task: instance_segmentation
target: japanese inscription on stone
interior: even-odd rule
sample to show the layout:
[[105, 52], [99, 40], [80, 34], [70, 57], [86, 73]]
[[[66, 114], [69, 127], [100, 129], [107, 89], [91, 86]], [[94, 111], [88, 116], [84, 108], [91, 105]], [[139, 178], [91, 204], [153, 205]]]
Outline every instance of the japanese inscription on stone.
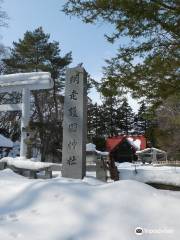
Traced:
[[86, 142], [86, 135], [87, 101], [87, 75], [85, 70], [81, 67], [77, 67], [75, 68], [67, 69], [66, 78], [65, 96], [64, 109], [63, 135], [63, 141], [62, 164], [63, 164], [62, 171], [62, 176], [65, 177], [81, 179], [85, 176]]

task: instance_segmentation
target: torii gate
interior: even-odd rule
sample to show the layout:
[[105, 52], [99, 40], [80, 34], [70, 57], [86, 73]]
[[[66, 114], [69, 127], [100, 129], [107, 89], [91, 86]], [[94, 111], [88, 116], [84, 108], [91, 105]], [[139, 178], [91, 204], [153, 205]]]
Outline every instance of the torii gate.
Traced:
[[0, 111], [22, 111], [21, 124], [21, 135], [20, 156], [22, 157], [26, 157], [27, 149], [27, 147], [25, 141], [27, 137], [27, 128], [29, 124], [30, 118], [30, 91], [33, 90], [33, 91], [43, 89], [51, 89], [53, 86], [53, 81], [52, 81], [50, 73], [46, 72], [34, 72], [30, 73], [21, 73], [4, 75], [0, 76], [0, 93], [13, 92], [22, 92], [22, 104], [14, 104], [0, 105]]

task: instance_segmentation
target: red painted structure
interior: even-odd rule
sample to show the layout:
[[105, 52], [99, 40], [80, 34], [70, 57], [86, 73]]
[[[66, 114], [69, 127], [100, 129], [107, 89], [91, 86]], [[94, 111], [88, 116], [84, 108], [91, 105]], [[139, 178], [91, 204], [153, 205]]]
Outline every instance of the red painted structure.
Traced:
[[112, 158], [116, 161], [122, 162], [125, 161], [135, 161], [136, 159], [136, 151], [138, 150], [142, 150], [146, 148], [146, 138], [142, 135], [136, 135], [132, 136], [128, 135], [121, 135], [119, 136], [111, 137], [106, 140], [106, 149], [110, 154], [111, 158]]
[[116, 136], [108, 138], [106, 141], [106, 150], [109, 152], [113, 151], [117, 146], [121, 144], [124, 140], [128, 138], [132, 138], [134, 140], [132, 141], [140, 140], [141, 144], [140, 145], [140, 149], [138, 150], [142, 150], [146, 148], [146, 138], [142, 135], [136, 135], [132, 136], [128, 135], [129, 136], [123, 135], [119, 135], [121, 136]]

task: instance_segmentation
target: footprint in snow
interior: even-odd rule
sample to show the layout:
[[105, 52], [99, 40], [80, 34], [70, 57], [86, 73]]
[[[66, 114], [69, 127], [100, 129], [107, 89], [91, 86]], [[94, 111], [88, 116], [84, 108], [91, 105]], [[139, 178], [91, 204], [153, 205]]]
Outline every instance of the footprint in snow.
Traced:
[[65, 197], [60, 195], [61, 194], [55, 194], [54, 197], [55, 198], [61, 201], [61, 202], [65, 201]]
[[9, 221], [15, 222], [18, 221], [18, 216], [14, 213], [10, 213], [10, 214], [2, 216], [0, 216], [0, 223], [6, 222]]
[[10, 213], [8, 216], [9, 219], [14, 222], [18, 221], [18, 217], [16, 213]]
[[37, 209], [33, 209], [32, 208], [31, 213], [35, 215], [40, 215], [40, 214]]
[[11, 231], [10, 236], [14, 238], [18, 238], [22, 236], [22, 234], [14, 232], [12, 232]]
[[7, 220], [7, 217], [5, 216], [0, 216], [0, 222], [3, 222]]
[[59, 194], [55, 194], [54, 196], [55, 198], [59, 198], [60, 195]]

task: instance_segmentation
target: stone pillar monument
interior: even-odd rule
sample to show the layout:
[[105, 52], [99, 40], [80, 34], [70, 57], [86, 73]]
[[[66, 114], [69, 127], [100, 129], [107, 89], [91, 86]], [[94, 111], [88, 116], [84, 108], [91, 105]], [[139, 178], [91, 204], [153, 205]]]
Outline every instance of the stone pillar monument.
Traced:
[[62, 167], [62, 176], [70, 178], [81, 179], [85, 176], [86, 168], [86, 142], [87, 108], [87, 74], [83, 67], [78, 66], [78, 67], [67, 69], [66, 76], [65, 96], [64, 109], [63, 135]]

